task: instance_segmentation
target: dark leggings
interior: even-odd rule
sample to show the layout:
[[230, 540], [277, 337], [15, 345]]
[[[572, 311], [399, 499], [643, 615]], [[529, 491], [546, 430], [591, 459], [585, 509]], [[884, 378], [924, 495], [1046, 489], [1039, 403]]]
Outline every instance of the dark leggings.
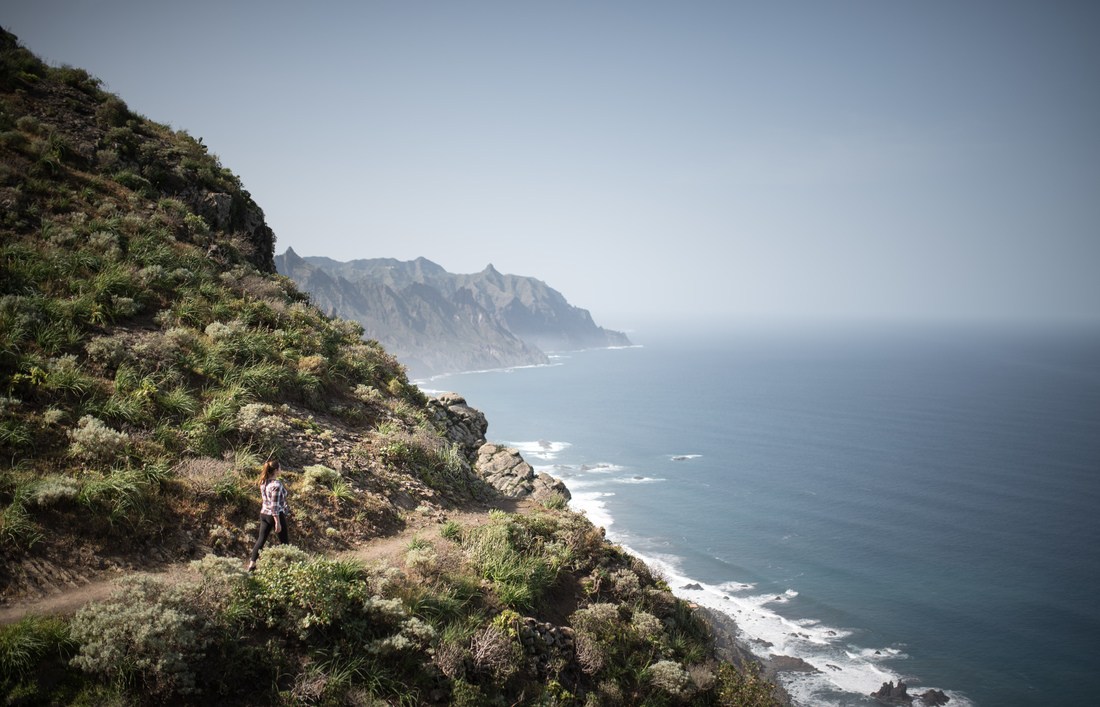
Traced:
[[[255, 562], [258, 558], [260, 551], [264, 546], [267, 540], [269, 535], [274, 528], [274, 516], [266, 514], [260, 514], [260, 523], [257, 540], [251, 554], [251, 561]], [[279, 518], [281, 530], [278, 533], [278, 538], [282, 544], [289, 544], [289, 535], [287, 522], [285, 514], [280, 513]]]

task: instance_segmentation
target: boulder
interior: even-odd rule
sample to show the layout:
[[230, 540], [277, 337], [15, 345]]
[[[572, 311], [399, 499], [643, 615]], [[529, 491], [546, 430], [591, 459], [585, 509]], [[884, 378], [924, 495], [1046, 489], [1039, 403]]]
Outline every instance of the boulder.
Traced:
[[429, 399], [427, 405], [429, 413], [437, 424], [444, 432], [447, 439], [459, 445], [468, 461], [472, 462], [476, 459], [479, 448], [486, 443], [485, 435], [489, 424], [483, 412], [468, 406], [466, 400], [460, 395], [448, 392]]
[[913, 699], [907, 692], [907, 685], [900, 679], [895, 687], [892, 681], [883, 684], [878, 691], [871, 693], [871, 696], [882, 702], [890, 704], [911, 704]]
[[478, 449], [475, 469], [482, 478], [501, 493], [510, 498], [521, 498], [530, 496], [539, 501], [557, 494], [569, 500], [570, 494], [563, 483], [546, 473], [535, 473], [532, 467], [524, 461], [518, 450], [487, 442]]
[[772, 654], [767, 661], [768, 666], [775, 672], [793, 672], [816, 673], [820, 672], [817, 668], [800, 658], [791, 656]]
[[951, 698], [941, 690], [929, 689], [920, 696], [920, 700], [928, 707], [940, 707], [948, 703]]

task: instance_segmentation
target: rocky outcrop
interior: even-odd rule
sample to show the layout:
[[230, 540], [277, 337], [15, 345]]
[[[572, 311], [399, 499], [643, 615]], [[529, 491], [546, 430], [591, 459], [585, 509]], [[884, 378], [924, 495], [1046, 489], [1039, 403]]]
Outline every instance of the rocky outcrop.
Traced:
[[767, 661], [768, 667], [775, 672], [792, 672], [817, 673], [821, 671], [801, 658], [791, 656], [772, 654]]
[[505, 496], [511, 498], [521, 498], [529, 496], [539, 500], [559, 495], [569, 500], [570, 495], [564, 483], [545, 473], [536, 473], [533, 469], [522, 457], [516, 449], [490, 443], [486, 443], [478, 451], [475, 471], [487, 482]]
[[274, 256], [275, 236], [271, 228], [267, 225], [263, 211], [243, 190], [235, 194], [191, 189], [179, 195], [214, 230], [242, 236], [249, 247], [245, 255], [257, 268], [266, 273], [276, 273]]
[[460, 445], [467, 460], [473, 463], [477, 458], [479, 449], [487, 442], [485, 436], [488, 426], [486, 416], [480, 411], [468, 406], [466, 400], [458, 394], [447, 392], [428, 400], [428, 410], [433, 419], [449, 440]]
[[538, 473], [523, 459], [518, 450], [487, 442], [485, 436], [488, 425], [485, 414], [469, 406], [463, 396], [448, 392], [429, 399], [427, 405], [430, 414], [437, 427], [442, 430], [447, 439], [458, 444], [480, 478], [506, 497], [517, 498], [531, 497], [541, 501], [557, 494], [569, 500], [570, 494], [564, 483], [545, 473]]
[[913, 699], [907, 692], [907, 686], [903, 681], [899, 680], [896, 687], [892, 681], [883, 684], [880, 689], [872, 693], [871, 696], [882, 702], [889, 704], [911, 704]]
[[891, 682], [884, 683], [878, 691], [871, 693], [871, 696], [886, 704], [907, 705], [912, 705], [915, 698], [922, 704], [927, 707], [939, 707], [948, 703], [951, 699], [943, 691], [932, 689], [928, 690], [916, 698], [908, 693], [908, 687], [903, 681], [899, 680], [896, 686]]

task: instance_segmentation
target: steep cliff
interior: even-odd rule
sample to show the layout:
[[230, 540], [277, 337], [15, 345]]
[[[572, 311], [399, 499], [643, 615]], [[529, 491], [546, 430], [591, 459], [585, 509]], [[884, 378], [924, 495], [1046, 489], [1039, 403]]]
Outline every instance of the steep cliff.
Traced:
[[562, 294], [535, 278], [501, 274], [491, 265], [476, 274], [452, 274], [428, 260], [365, 259], [343, 262], [321, 257], [299, 257], [292, 249], [276, 257], [277, 269], [310, 295], [313, 303], [326, 311], [362, 323], [368, 337], [377, 339], [416, 375], [544, 363], [549, 352], [631, 344], [625, 334], [597, 326], [588, 311], [570, 305]]
[[[748, 686], [766, 701], [771, 686], [718, 661], [707, 624], [638, 561], [605, 541], [601, 530], [565, 507], [563, 491], [508, 450], [486, 443], [487, 420], [455, 395], [429, 399], [408, 380], [403, 366], [350, 321], [328, 317], [272, 266], [272, 233], [237, 178], [188, 135], [134, 115], [81, 69], [47, 67], [6, 33], [0, 33], [0, 425], [0, 699], [10, 704], [586, 704], [593, 703], [728, 704]], [[268, 545], [252, 574], [244, 569], [260, 515], [255, 470], [269, 455], [281, 458], [291, 506], [291, 545]], [[416, 297], [392, 300], [393, 317], [442, 306], [438, 289], [412, 281]], [[41, 616], [31, 601], [75, 592], [82, 600]], [[484, 308], [470, 295], [454, 307]], [[110, 591], [82, 595], [92, 584]]]

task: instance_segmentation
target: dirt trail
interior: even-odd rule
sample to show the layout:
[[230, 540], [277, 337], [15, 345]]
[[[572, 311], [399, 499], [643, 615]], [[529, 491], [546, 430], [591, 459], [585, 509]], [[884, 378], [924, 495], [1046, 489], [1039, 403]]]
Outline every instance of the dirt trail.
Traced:
[[[534, 506], [532, 501], [525, 499], [518, 501], [502, 501], [494, 505], [480, 508], [450, 509], [428, 516], [412, 516], [402, 530], [394, 534], [377, 537], [353, 549], [340, 552], [337, 556], [356, 559], [368, 564], [378, 562], [390, 562], [397, 564], [412, 540], [418, 536], [428, 538], [438, 535], [438, 526], [451, 519], [462, 526], [479, 525], [487, 521], [489, 509], [496, 508], [510, 512], [526, 513]], [[39, 615], [72, 614], [88, 603], [105, 599], [118, 588], [118, 583], [123, 577], [145, 575], [167, 582], [176, 583], [199, 577], [188, 562], [170, 565], [156, 570], [122, 573], [113, 576], [95, 579], [83, 585], [70, 587], [42, 598], [0, 606], [0, 625], [12, 624], [31, 614]], [[247, 562], [242, 557], [242, 566]]]

